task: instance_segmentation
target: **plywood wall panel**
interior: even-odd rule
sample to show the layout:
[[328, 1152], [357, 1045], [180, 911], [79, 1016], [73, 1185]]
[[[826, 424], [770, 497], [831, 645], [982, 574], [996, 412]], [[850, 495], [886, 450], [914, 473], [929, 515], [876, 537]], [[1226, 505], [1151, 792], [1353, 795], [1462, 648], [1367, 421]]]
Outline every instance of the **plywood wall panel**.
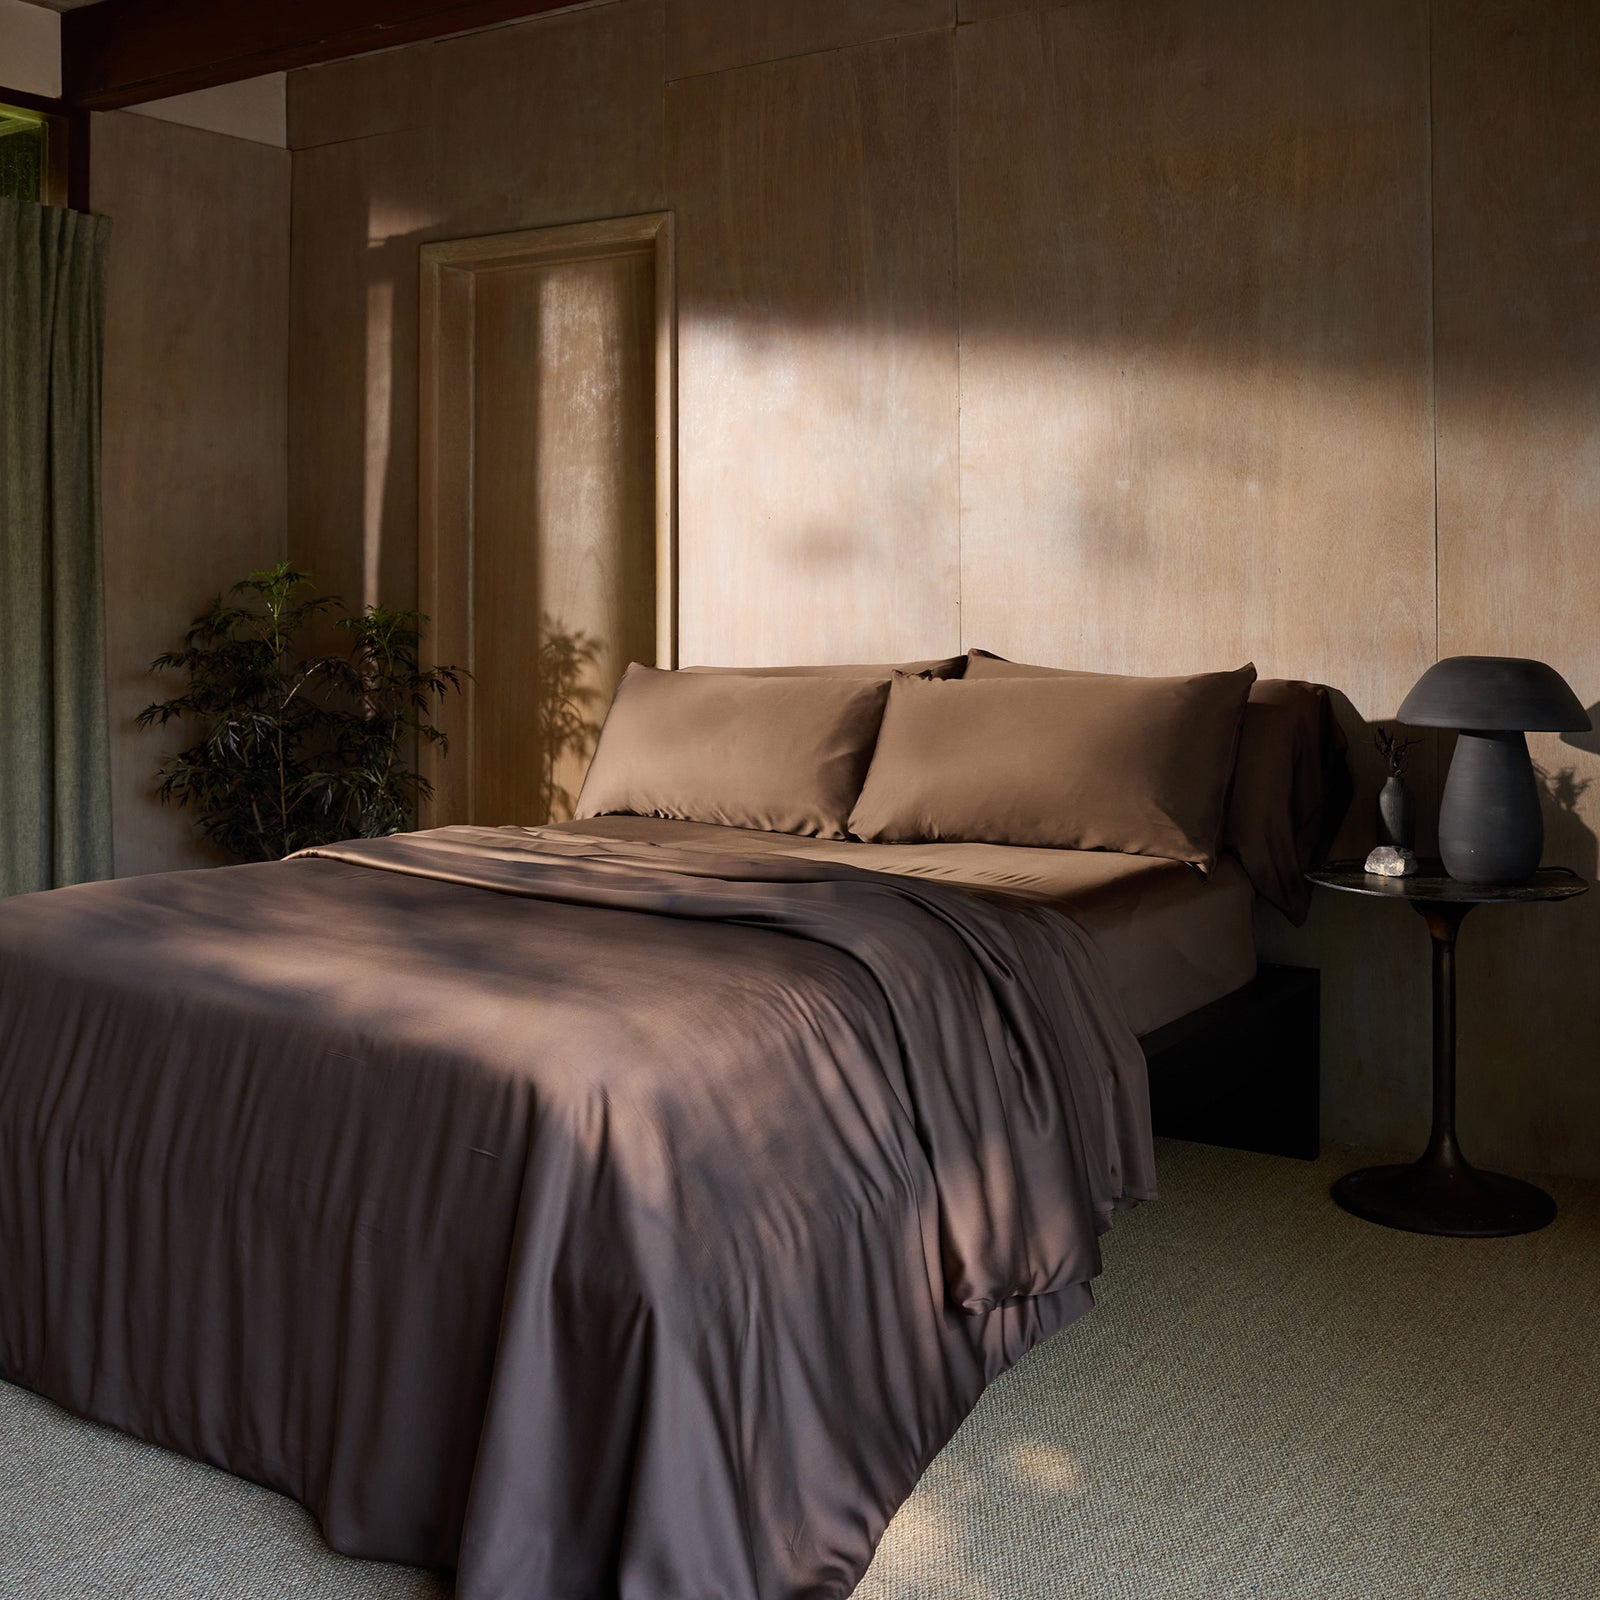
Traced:
[[670, 79], [813, 53], [953, 25], [956, 0], [809, 0], [803, 5], [790, 0], [667, 0], [667, 71]]
[[[1588, 707], [1600, 702], [1600, 248], [1600, 10], [1584, 0], [1439, 0], [1435, 7], [1435, 160], [1440, 652], [1530, 655], [1556, 665]], [[1533, 1170], [1593, 1171], [1600, 1124], [1600, 985], [1594, 976], [1600, 943], [1600, 893], [1571, 904], [1482, 913], [1466, 926], [1461, 943], [1463, 1132], [1470, 1152]], [[1600, 734], [1530, 738], [1545, 794], [1546, 858], [1595, 878], [1600, 821]]]
[[434, 122], [438, 144], [438, 189], [451, 226], [466, 235], [635, 214], [661, 209], [663, 181], [663, 0], [632, 1], [444, 42], [437, 51]]
[[416, 594], [417, 266], [419, 244], [436, 218], [431, 139], [424, 131], [404, 130], [297, 151], [293, 197], [293, 310], [290, 346], [290, 553], [347, 602], [410, 606]]
[[962, 248], [962, 587], [964, 642], [1047, 662], [1151, 673], [1230, 665], [1252, 657], [1265, 672], [1338, 684], [1364, 717], [1389, 715], [1434, 652], [1433, 510], [1429, 373], [1426, 34], [1421, 3], [1234, 0], [1214, 7], [1154, 0], [1147, 4], [1093, 3], [977, 24], [958, 31]]
[[93, 117], [93, 209], [113, 217], [103, 396], [103, 507], [115, 868], [120, 876], [214, 862], [197, 838], [190, 814], [159, 805], [152, 777], [163, 752], [177, 747], [185, 729], [138, 731], [133, 722], [142, 706], [177, 691], [178, 682], [148, 674], [151, 658], [178, 645], [188, 622], [218, 591], [285, 554], [286, 353], [288, 334], [290, 156], [283, 150], [122, 112]]
[[958, 646], [957, 393], [951, 36], [945, 32], [688, 80], [669, 86], [670, 185], [679, 220], [680, 451], [680, 659], [732, 663], [910, 657], [950, 651]]
[[295, 310], [292, 339], [291, 550], [344, 594], [394, 605], [412, 605], [416, 592], [418, 258], [422, 243], [660, 209], [662, 185], [663, 22], [660, 0], [626, 2], [291, 74], [289, 139], [296, 152], [293, 237]]
[[434, 69], [439, 49], [424, 43], [399, 50], [377, 53], [290, 72], [287, 77], [288, 140], [291, 149], [303, 149], [431, 128], [434, 105]]

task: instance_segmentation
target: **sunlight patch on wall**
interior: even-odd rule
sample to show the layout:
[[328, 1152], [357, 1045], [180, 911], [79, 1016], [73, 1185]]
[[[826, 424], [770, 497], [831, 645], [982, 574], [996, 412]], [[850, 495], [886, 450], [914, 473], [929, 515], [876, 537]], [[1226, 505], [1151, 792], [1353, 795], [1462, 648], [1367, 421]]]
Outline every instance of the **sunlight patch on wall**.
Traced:
[[686, 316], [680, 307], [680, 488], [681, 658], [734, 664], [790, 660], [891, 659], [948, 653], [957, 648], [957, 394], [953, 340], [899, 329], [738, 324], [729, 319]]
[[1435, 629], [1432, 446], [1426, 384], [1406, 369], [1322, 367], [1284, 356], [1149, 344], [1120, 349], [980, 335], [962, 361], [962, 593], [964, 640], [1022, 659], [1120, 672], [1183, 673], [1254, 661], [1263, 673], [1339, 684], [1364, 715], [1389, 715], [1433, 654]]
[[1388, 716], [1434, 653], [1433, 436], [1425, 375], [1407, 368], [1320, 366], [1291, 355], [1146, 342], [1116, 348], [1063, 338], [963, 329], [960, 360], [949, 332], [912, 327], [734, 322], [730, 315], [681, 311], [683, 659], [731, 662], [910, 658], [976, 646], [1051, 664], [1145, 673], [1193, 672], [1254, 659], [1263, 674], [1313, 678], [1342, 686], [1365, 716]]
[[362, 604], [380, 604], [380, 582], [386, 490], [391, 455], [393, 359], [391, 329], [394, 313], [394, 284], [387, 279], [370, 281], [367, 288], [366, 403], [363, 508]]

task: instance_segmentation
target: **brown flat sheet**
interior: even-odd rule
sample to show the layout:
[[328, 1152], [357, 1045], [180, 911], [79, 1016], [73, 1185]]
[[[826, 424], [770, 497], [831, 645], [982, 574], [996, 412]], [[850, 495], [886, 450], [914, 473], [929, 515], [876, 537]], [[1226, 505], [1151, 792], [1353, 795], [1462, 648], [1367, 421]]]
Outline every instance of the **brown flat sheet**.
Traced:
[[1239, 988], [1255, 977], [1254, 891], [1244, 870], [1232, 856], [1221, 856], [1209, 878], [1187, 864], [1147, 856], [974, 843], [880, 844], [807, 838], [654, 818], [611, 816], [556, 826], [601, 836], [684, 848], [833, 862], [976, 890], [992, 897], [1015, 899], [1063, 910], [1095, 938], [1132, 1031], [1141, 1035]]
[[820, 862], [760, 860], [517, 830], [458, 829], [339, 847], [336, 856], [94, 884], [0, 902], [0, 1372], [76, 1410], [282, 1489], [310, 1506], [339, 1550], [458, 1569], [460, 1600], [782, 1600], [847, 1594], [892, 1513], [991, 1377], [1084, 1310], [1110, 1212], [1149, 1193], [1152, 1167], [1142, 1063], [1087, 938], [1062, 915]]

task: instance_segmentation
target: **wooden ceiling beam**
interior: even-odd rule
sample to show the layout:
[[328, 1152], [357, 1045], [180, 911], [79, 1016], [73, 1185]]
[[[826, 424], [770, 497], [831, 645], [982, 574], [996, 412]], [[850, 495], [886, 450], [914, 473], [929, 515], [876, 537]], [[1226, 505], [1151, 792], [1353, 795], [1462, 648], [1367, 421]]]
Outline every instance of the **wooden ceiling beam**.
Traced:
[[578, 9], [573, 0], [105, 0], [66, 12], [62, 17], [63, 99], [78, 109], [115, 109], [245, 79], [562, 10]]

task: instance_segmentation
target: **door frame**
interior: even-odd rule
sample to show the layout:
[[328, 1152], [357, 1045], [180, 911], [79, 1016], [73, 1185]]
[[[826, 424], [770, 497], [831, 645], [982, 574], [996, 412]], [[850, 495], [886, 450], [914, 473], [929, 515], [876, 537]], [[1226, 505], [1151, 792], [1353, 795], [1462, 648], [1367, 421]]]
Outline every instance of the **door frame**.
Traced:
[[[418, 608], [431, 618], [423, 649], [427, 664], [473, 660], [472, 554], [474, 534], [473, 438], [475, 281], [482, 273], [634, 255], [653, 256], [655, 297], [655, 495], [656, 665], [677, 665], [677, 501], [676, 310], [673, 213], [667, 211], [424, 244], [420, 249]], [[433, 787], [433, 798], [419, 804], [419, 825], [432, 826], [439, 815], [470, 816], [471, 732], [474, 723], [473, 684], [467, 679], [457, 707], [445, 707], [439, 721], [459, 744], [466, 759], [448, 762], [430, 740], [418, 752], [420, 771]], [[467, 562], [445, 559], [464, 548]]]

